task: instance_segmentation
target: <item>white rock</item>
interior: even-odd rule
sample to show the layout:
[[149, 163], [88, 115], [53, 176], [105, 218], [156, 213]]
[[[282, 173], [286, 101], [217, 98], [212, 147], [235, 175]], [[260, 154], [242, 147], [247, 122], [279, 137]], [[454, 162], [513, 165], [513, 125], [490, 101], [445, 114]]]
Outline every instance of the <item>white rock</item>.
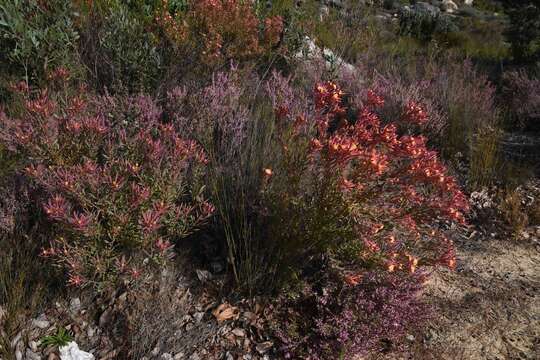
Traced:
[[30, 341], [29, 343], [30, 349], [34, 352], [38, 352], [38, 348], [39, 344], [35, 341]]
[[475, 0], [464, 0], [464, 4], [467, 5], [472, 6], [474, 1]]
[[323, 61], [327, 69], [337, 69], [346, 72], [350, 74], [355, 74], [357, 71], [356, 67], [348, 63], [329, 49], [322, 49], [316, 45], [314, 41], [310, 38], [306, 36], [304, 40], [304, 44], [302, 49], [294, 56], [299, 59], [304, 59], [310, 61]]
[[319, 17], [320, 21], [322, 21], [327, 17], [329, 16], [330, 12], [329, 8], [325, 5], [322, 5], [319, 12]]
[[235, 336], [240, 337], [245, 337], [245, 335], [246, 335], [244, 330], [240, 328], [236, 328], [232, 330], [232, 332]]
[[194, 313], [193, 317], [197, 323], [200, 323], [202, 320], [204, 316], [204, 312], [198, 312]]
[[71, 341], [66, 346], [60, 347], [60, 360], [95, 360], [94, 355], [84, 351], [80, 350], [77, 343]]
[[446, 12], [448, 13], [452, 13], [458, 10], [458, 7], [456, 3], [451, 0], [443, 0], [441, 4], [441, 9]]
[[91, 326], [90, 325], [87, 329], [87, 335], [90, 339], [91, 338], [95, 335], [96, 332], [95, 329]]
[[157, 345], [159, 346], [157, 346], [151, 351], [151, 355], [156, 356], [160, 353], [161, 349], [161, 346]]
[[10, 344], [11, 348], [16, 348], [16, 347], [20, 341], [22, 337], [22, 331], [21, 331], [11, 340]]

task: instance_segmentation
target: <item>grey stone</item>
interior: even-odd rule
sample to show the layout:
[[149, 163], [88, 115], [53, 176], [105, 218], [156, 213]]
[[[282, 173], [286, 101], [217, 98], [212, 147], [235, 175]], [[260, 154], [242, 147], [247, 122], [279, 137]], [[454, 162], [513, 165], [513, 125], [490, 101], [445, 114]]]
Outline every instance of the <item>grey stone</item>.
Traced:
[[49, 327], [50, 326], [50, 322], [46, 320], [44, 320], [34, 319], [32, 322], [33, 326], [41, 329], [45, 329]]
[[244, 329], [238, 328], [236, 328], [232, 330], [232, 332], [235, 336], [240, 337], [245, 337], [246, 334]]
[[204, 316], [204, 312], [197, 312], [193, 314], [193, 317], [196, 322], [196, 323], [200, 323], [202, 320]]
[[25, 355], [26, 359], [29, 360], [41, 360], [41, 356], [35, 352], [30, 349], [27, 349]]
[[30, 349], [34, 352], [38, 352], [38, 343], [35, 341], [30, 341], [29, 343]]
[[212, 279], [212, 274], [208, 271], [206, 270], [196, 269], [196, 274], [199, 280], [203, 283], [208, 281]]
[[11, 340], [10, 345], [12, 349], [16, 348], [17, 345], [20, 341], [22, 337], [22, 331], [19, 331], [16, 336]]
[[153, 356], [157, 356], [160, 352], [161, 350], [161, 346], [160, 345], [156, 346], [151, 352], [152, 357]]
[[267, 342], [263, 342], [256, 345], [256, 349], [260, 354], [264, 354], [265, 353], [273, 347], [273, 342], [271, 341], [265, 341]]
[[424, 11], [429, 13], [433, 15], [440, 13], [440, 9], [437, 7], [431, 4], [424, 2], [417, 2], [417, 3], [413, 5], [414, 10]]
[[77, 296], [76, 298], [72, 298], [70, 302], [70, 310], [74, 313], [79, 312], [81, 309], [81, 302], [79, 298]]

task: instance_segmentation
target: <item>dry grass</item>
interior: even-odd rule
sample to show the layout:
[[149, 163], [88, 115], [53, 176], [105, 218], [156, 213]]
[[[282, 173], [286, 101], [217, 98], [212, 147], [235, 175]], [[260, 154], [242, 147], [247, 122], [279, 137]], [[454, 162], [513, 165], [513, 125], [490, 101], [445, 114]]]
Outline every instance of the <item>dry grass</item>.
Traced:
[[[40, 262], [35, 261], [36, 254], [23, 246], [16, 248], [8, 248], [9, 250], [0, 253], [0, 312], [4, 311], [4, 317], [0, 316], [0, 358], [7, 360], [14, 359], [14, 352], [10, 345], [11, 341], [21, 329], [26, 319], [36, 313], [40, 306], [44, 302], [48, 289], [45, 280], [41, 274], [43, 270], [40, 266]], [[3, 247], [6, 243], [0, 240]]]
[[473, 148], [471, 152], [470, 165], [470, 173], [469, 173], [471, 182], [478, 186], [485, 186], [490, 184], [496, 177], [496, 172], [500, 165], [499, 149], [500, 139], [500, 131], [494, 128], [487, 128], [479, 131], [474, 140]]
[[46, 236], [46, 228], [41, 228], [38, 234], [37, 229], [37, 219], [32, 209], [35, 202], [31, 197], [25, 184], [14, 177], [7, 177], [4, 173], [0, 178], [0, 313], [5, 313], [0, 318], [0, 358], [7, 360], [13, 358], [14, 351], [11, 347], [11, 341], [22, 328], [23, 324], [27, 318], [34, 315], [44, 303], [47, 296], [56, 290], [55, 284], [51, 281], [53, 273], [45, 267], [39, 256], [41, 236]]
[[142, 288], [133, 293], [134, 301], [129, 311], [129, 328], [128, 341], [130, 353], [130, 358], [139, 359], [145, 356], [149, 356], [155, 347], [172, 354], [184, 353], [187, 357], [195, 349], [206, 343], [210, 335], [215, 334], [215, 322], [198, 321], [189, 315], [193, 310], [194, 297], [186, 284], [182, 284], [183, 280], [176, 271], [170, 269], [162, 274], [161, 279], [154, 288]]
[[530, 225], [536, 226], [540, 225], [540, 200], [537, 200], [531, 207], [529, 210], [529, 217]]
[[522, 203], [522, 198], [520, 194], [515, 190], [508, 190], [504, 196], [500, 207], [503, 217], [506, 222], [510, 227], [513, 235], [516, 236], [520, 234], [526, 227], [529, 223], [529, 219], [527, 213], [523, 208]]

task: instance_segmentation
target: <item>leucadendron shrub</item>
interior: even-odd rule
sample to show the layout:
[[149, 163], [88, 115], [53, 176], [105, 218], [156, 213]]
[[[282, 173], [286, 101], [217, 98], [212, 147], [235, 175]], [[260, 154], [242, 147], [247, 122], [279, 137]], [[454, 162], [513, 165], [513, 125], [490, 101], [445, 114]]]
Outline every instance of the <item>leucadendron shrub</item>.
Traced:
[[82, 90], [75, 96], [44, 90], [34, 90], [22, 87], [18, 95], [22, 104], [22, 111], [14, 114], [0, 113], [0, 136], [3, 146], [21, 161], [22, 174], [44, 193], [46, 199], [42, 205], [43, 212], [53, 229], [49, 245], [44, 247], [42, 255], [67, 271], [69, 285], [86, 286], [101, 290], [121, 279], [131, 280], [144, 277], [146, 271], [165, 262], [172, 256], [174, 243], [191, 233], [211, 215], [214, 207], [202, 197], [196, 179], [207, 161], [204, 153], [194, 141], [180, 137], [174, 124], [162, 121], [160, 109], [151, 98], [141, 96], [125, 98], [93, 97]]

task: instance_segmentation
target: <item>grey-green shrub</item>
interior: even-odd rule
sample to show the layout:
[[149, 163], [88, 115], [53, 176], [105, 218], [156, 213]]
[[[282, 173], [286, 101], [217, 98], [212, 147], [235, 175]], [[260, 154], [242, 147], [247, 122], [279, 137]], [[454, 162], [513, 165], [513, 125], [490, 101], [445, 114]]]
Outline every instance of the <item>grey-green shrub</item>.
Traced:
[[439, 9], [432, 6], [421, 6], [418, 4], [411, 7], [405, 7], [401, 8], [398, 14], [399, 20], [399, 32], [403, 35], [409, 35], [424, 41], [430, 41], [435, 34], [443, 34], [457, 31], [457, 28], [448, 15], [441, 13]]
[[58, 67], [63, 66], [73, 71], [77, 63], [77, 43], [79, 36], [73, 21], [74, 13], [69, 1], [57, 0], [48, 1], [44, 4], [35, 0], [7, 0], [0, 3], [0, 47], [2, 51], [0, 58], [0, 67], [4, 77], [13, 77], [19, 79], [23, 77], [28, 81], [37, 81], [46, 80], [47, 73]]
[[148, 31], [150, 25], [144, 11], [131, 11], [127, 4], [121, 1], [111, 1], [108, 6], [93, 5], [85, 10], [87, 11], [81, 24], [81, 37], [80, 48], [81, 58], [88, 71], [89, 77], [95, 88], [100, 89], [105, 87], [111, 90], [125, 90], [129, 92], [134, 92], [156, 88], [163, 63], [163, 57], [159, 49], [157, 36], [152, 31]]

